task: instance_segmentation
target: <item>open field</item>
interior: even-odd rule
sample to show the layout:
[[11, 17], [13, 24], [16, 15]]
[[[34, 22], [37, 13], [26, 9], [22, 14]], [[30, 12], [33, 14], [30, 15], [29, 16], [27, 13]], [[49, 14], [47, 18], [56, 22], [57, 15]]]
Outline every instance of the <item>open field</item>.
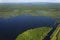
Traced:
[[52, 29], [48, 27], [39, 27], [41, 28], [37, 28], [28, 30], [17, 36], [16, 40], [42, 40], [47, 34], [47, 33]]

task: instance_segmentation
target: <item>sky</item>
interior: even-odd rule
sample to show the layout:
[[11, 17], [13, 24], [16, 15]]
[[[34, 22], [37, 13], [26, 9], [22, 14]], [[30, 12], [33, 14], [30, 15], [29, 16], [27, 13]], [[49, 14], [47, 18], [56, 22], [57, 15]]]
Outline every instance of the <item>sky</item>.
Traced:
[[60, 0], [0, 0], [0, 3], [10, 3], [8, 2], [12, 3], [10, 2], [15, 3], [27, 2], [51, 2], [56, 3], [60, 3]]

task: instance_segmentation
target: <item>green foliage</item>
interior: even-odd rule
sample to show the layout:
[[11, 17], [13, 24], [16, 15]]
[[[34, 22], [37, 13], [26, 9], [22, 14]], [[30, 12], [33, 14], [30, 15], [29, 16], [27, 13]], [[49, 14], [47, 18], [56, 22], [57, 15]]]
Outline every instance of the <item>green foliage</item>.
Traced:
[[[57, 35], [57, 40], [60, 40], [60, 29]], [[59, 26], [60, 28], [60, 25]]]
[[[42, 11], [42, 15], [48, 15], [49, 16], [50, 15], [50, 16], [53, 15], [53, 16], [59, 13], [57, 11], [60, 11], [60, 5], [57, 4], [45, 4], [45, 5], [41, 4], [39, 5], [39, 4], [33, 4], [33, 7], [32, 4], [29, 5], [29, 4], [0, 4], [0, 15], [3, 15], [4, 16], [6, 14], [11, 16], [10, 14], [14, 15], [14, 13], [15, 13], [15, 16], [17, 14], [20, 15], [26, 13], [28, 14], [31, 13], [33, 15], [36, 16], [37, 14], [38, 16], [41, 15], [40, 13]], [[15, 13], [15, 10], [17, 10], [17, 12]], [[55, 12], [55, 13], [52, 12]], [[2, 14], [2, 13], [4, 13]], [[55, 14], [55, 13], [57, 13]], [[48, 15], [48, 14], [50, 14]], [[37, 11], [38, 11], [38, 12]], [[14, 12], [14, 13], [13, 12]], [[47, 14], [46, 13], [47, 13]], [[60, 14], [59, 14], [60, 15]]]
[[60, 40], [60, 31], [58, 35], [58, 40]]
[[[57, 36], [60, 31], [60, 24], [59, 24], [56, 29], [50, 37], [51, 40], [56, 40], [57, 38]], [[60, 35], [59, 34], [59, 36], [60, 36]], [[58, 39], [59, 39], [59, 38], [58, 37]]]
[[41, 28], [37, 28], [28, 30], [17, 36], [16, 40], [42, 40], [47, 34], [47, 33], [52, 29], [48, 27], [39, 27]]
[[0, 4], [0, 17], [4, 17], [8, 18], [14, 16], [12, 17], [23, 15], [28, 16], [26, 15], [37, 16], [49, 16], [53, 18], [56, 18], [59, 23], [60, 23], [60, 5], [58, 4], [32, 4], [34, 5], [27, 3], [29, 4], [12, 4], [14, 3], [10, 4], [9, 3], [7, 4]]

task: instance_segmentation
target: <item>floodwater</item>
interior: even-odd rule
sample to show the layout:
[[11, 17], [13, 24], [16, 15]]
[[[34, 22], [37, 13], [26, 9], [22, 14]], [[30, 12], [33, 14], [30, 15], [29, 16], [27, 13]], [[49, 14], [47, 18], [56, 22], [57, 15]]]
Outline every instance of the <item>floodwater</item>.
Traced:
[[50, 17], [46, 16], [18, 16], [16, 17], [12, 17], [8, 19], [4, 18], [0, 18], [0, 40], [15, 40], [15, 39], [17, 36], [18, 35], [25, 31], [29, 29], [33, 29], [34, 28], [47, 26], [48, 27], [53, 27], [54, 24], [56, 20]]

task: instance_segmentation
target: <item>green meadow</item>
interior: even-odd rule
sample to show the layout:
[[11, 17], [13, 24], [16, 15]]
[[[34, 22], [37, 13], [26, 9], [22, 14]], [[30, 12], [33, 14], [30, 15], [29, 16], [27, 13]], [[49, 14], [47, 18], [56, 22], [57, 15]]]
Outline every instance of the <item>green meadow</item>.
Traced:
[[26, 31], [21, 34], [18, 35], [16, 39], [17, 40], [43, 40], [44, 38], [51, 29], [52, 28], [46, 27], [42, 27], [38, 28], [32, 29]]
[[[57, 36], [57, 40], [60, 40], [60, 29]], [[60, 28], [60, 25], [59, 26]]]
[[60, 40], [60, 31], [58, 35], [58, 40]]

